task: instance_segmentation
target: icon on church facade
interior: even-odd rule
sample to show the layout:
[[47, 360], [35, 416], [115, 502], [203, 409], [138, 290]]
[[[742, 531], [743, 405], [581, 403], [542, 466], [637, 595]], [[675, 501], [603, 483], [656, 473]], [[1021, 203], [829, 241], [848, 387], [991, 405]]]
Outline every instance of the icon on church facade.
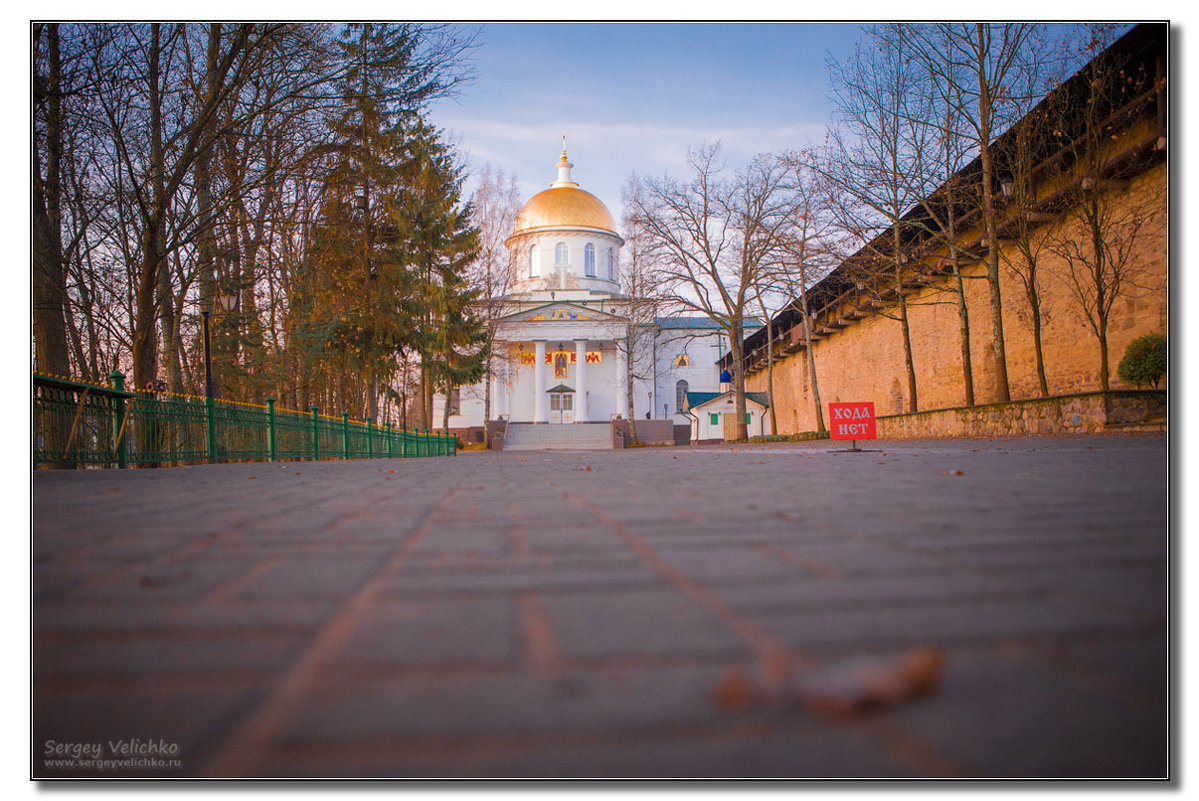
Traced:
[[567, 378], [569, 361], [568, 354], [564, 351], [555, 352], [554, 359], [554, 378]]

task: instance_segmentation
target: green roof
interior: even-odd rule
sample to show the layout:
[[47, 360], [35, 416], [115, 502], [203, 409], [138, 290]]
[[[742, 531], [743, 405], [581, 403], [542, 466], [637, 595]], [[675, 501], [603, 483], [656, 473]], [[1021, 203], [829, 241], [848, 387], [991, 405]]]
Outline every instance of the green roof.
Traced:
[[[685, 411], [700, 406], [727, 395], [734, 395], [732, 391], [725, 392], [687, 392], [685, 400]], [[765, 408], [769, 408], [769, 397], [767, 393], [753, 392], [745, 392], [746, 398], [751, 400]]]

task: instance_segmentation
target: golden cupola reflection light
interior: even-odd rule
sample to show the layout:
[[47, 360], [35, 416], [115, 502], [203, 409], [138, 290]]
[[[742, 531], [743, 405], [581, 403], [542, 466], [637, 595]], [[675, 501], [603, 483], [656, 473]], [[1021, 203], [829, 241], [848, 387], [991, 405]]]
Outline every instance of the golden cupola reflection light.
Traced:
[[568, 160], [564, 145], [560, 161], [556, 165], [558, 177], [549, 188], [533, 196], [518, 213], [513, 230], [513, 235], [535, 229], [564, 227], [589, 228], [616, 233], [614, 220], [604, 203], [587, 191], [580, 189], [578, 183], [572, 180], [570, 172], [574, 165]]

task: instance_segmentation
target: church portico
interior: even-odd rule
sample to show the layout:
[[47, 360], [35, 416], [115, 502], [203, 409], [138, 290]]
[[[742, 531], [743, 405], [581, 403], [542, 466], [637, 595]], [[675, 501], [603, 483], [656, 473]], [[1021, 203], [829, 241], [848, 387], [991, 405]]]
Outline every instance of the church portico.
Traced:
[[[597, 334], [590, 337], [552, 337], [508, 340], [497, 343], [497, 352], [506, 367], [503, 380], [497, 377], [492, 396], [501, 399], [497, 405], [498, 414], [505, 414], [511, 422], [564, 423], [607, 422], [615, 414], [621, 413], [619, 401], [626, 393], [621, 357], [624, 344]], [[569, 401], [560, 398], [555, 402], [553, 394], [568, 391], [573, 394]], [[567, 403], [571, 415], [554, 415], [553, 411], [564, 411]]]
[[571, 179], [571, 165], [564, 150], [557, 165], [557, 181], [531, 198], [520, 211], [505, 244], [511, 256], [511, 283], [499, 319], [492, 318], [492, 355], [488, 378], [476, 385], [457, 388], [448, 424], [455, 429], [477, 430], [502, 417], [510, 423], [578, 427], [569, 437], [591, 435], [582, 428], [596, 428], [615, 418], [670, 418], [677, 426], [691, 422], [676, 399], [691, 391], [715, 390], [717, 386], [717, 361], [723, 353], [716, 324], [692, 318], [631, 322], [629, 310], [641, 300], [622, 295], [620, 283], [620, 251], [624, 243], [605, 204]]

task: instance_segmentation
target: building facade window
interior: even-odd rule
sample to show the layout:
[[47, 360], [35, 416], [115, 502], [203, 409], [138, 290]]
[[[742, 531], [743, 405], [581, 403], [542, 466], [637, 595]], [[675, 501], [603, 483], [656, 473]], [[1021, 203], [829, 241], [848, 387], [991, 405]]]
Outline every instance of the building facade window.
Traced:
[[569, 264], [568, 248], [565, 243], [559, 242], [555, 248], [555, 266], [565, 266]]
[[449, 415], [457, 415], [461, 413], [461, 392], [460, 388], [454, 388], [451, 392], [447, 401]]
[[606, 255], [606, 266], [607, 276], [609, 280], [615, 280], [615, 267], [614, 252], [612, 248], [608, 248]]
[[528, 254], [528, 277], [532, 278], [536, 276], [536, 246], [530, 246]]
[[682, 414], [685, 406], [686, 397], [689, 387], [687, 380], [679, 380], [676, 384], [676, 413]]
[[596, 277], [596, 254], [595, 247], [592, 243], [588, 243], [584, 248], [585, 275], [589, 277]]
[[720, 422], [719, 417], [720, 417], [719, 413], [710, 413], [710, 425], [714, 426], [718, 426]]

